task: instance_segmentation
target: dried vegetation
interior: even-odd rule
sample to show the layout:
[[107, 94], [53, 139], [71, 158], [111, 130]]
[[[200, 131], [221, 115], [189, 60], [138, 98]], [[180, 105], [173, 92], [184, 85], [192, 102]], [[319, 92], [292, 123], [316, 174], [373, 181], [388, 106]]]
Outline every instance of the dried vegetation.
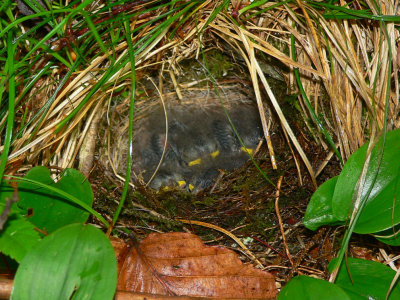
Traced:
[[[114, 4], [101, 0], [85, 6], [86, 2], [73, 4], [66, 10], [60, 10], [54, 5], [52, 14], [42, 15], [56, 22], [52, 28], [35, 28], [40, 20], [28, 24], [15, 21], [0, 30], [2, 56], [6, 57], [12, 42], [21, 64], [10, 67], [13, 62], [7, 59], [0, 62], [3, 70], [0, 85], [2, 93], [1, 128], [3, 160], [7, 159], [5, 174], [22, 174], [34, 165], [56, 166], [61, 169], [77, 166], [78, 157], [83, 173], [90, 175], [98, 135], [98, 123], [113, 121], [112, 111], [127, 115], [130, 107], [135, 106], [135, 113], [138, 117], [152, 105], [159, 103], [158, 96], [151, 101], [132, 87], [134, 77], [139, 82], [152, 74], [168, 75], [174, 87], [173, 93], [179, 98], [182, 90], [204, 84], [195, 81], [180, 85], [185, 74], [181, 65], [185, 59], [202, 60], [204, 51], [215, 48], [243, 61], [251, 83], [261, 116], [265, 116], [266, 93], [271, 111], [277, 116], [277, 122], [293, 152], [293, 156], [279, 155], [279, 160], [294, 158], [298, 174], [288, 174], [301, 181], [308, 176], [317, 187], [317, 177], [337, 152], [344, 161], [367, 140], [386, 126], [390, 129], [400, 127], [399, 100], [399, 75], [400, 57], [398, 48], [399, 30], [391, 16], [398, 15], [398, 1], [342, 1], [335, 6], [323, 2], [303, 1], [272, 2], [268, 1], [207, 1], [138, 1]], [[285, 66], [279, 72], [283, 74], [289, 93], [297, 96], [299, 112], [312, 129], [306, 133], [320, 149], [316, 155], [307, 145], [307, 138], [296, 134], [279, 101], [271, 88], [265, 69], [271, 57]], [[280, 165], [273, 153], [281, 146], [271, 142], [267, 119], [263, 117], [262, 122], [265, 135], [271, 160], [269, 167], [279, 169]], [[228, 209], [223, 201], [221, 211], [246, 210], [252, 205], [236, 197]], [[216, 84], [210, 75], [202, 79], [212, 87]], [[260, 195], [244, 185], [247, 195]], [[14, 100], [15, 106], [5, 107], [6, 99]], [[227, 196], [233, 186], [228, 184], [222, 195]], [[107, 146], [109, 141], [101, 134], [100, 143]], [[306, 166], [309, 175], [304, 175], [301, 164]], [[12, 138], [7, 132], [11, 125], [13, 132]], [[16, 8], [11, 12], [20, 19]], [[14, 122], [10, 121], [10, 113], [15, 116]], [[292, 205], [297, 215], [301, 210]], [[262, 202], [261, 195], [256, 200]]]
[[[69, 15], [57, 14], [65, 23], [51, 39], [45, 38], [36, 44], [19, 43], [16, 50], [29, 68], [29, 73], [17, 71], [18, 92], [16, 96], [16, 119], [10, 153], [8, 157], [8, 174], [37, 164], [52, 165], [64, 168], [72, 166], [96, 114], [103, 112], [117, 96], [124, 97], [131, 84], [129, 74], [133, 71], [127, 52], [134, 50], [136, 70], [138, 79], [161, 67], [175, 77], [184, 76], [180, 71], [179, 63], [186, 58], [201, 58], [201, 50], [212, 42], [223, 41], [232, 47], [227, 51], [238, 52], [246, 62], [260, 109], [262, 109], [261, 89], [265, 89], [284, 129], [313, 177], [316, 173], [298, 142], [270, 88], [262, 68], [264, 55], [275, 57], [291, 70], [298, 68], [304, 95], [297, 96], [305, 116], [318, 117], [313, 123], [324, 124], [326, 131], [315, 131], [321, 144], [328, 150], [326, 132], [336, 144], [344, 160], [364, 142], [373, 128], [382, 129], [384, 124], [386, 101], [388, 126], [396, 129], [399, 125], [399, 103], [397, 42], [398, 32], [393, 22], [382, 22], [372, 16], [395, 15], [396, 3], [382, 0], [379, 7], [368, 1], [361, 4], [368, 5], [370, 17], [351, 20], [340, 19], [334, 8], [311, 2], [291, 2], [284, 4], [263, 1], [251, 4], [244, 1], [200, 1], [175, 3], [173, 11], [168, 4], [143, 1], [107, 7], [101, 2], [95, 2], [76, 14]], [[129, 20], [133, 45], [131, 50], [120, 28], [125, 20]], [[289, 71], [284, 76], [293, 94], [297, 88], [294, 73]], [[350, 4], [342, 3], [343, 11], [352, 8], [357, 12], [361, 6], [359, 2]], [[24, 23], [14, 24], [24, 33], [30, 30]], [[3, 109], [1, 125], [4, 131], [7, 115]], [[11, 33], [11, 28], [4, 28], [2, 35]], [[88, 30], [92, 21], [97, 31]], [[267, 137], [267, 122], [262, 122]]]

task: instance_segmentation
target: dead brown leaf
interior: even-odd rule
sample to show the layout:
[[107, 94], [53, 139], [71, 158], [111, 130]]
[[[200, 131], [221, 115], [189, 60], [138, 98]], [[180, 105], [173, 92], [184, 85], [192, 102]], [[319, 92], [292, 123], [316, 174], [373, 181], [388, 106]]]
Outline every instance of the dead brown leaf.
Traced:
[[375, 261], [378, 262], [382, 262], [380, 261], [374, 257], [374, 254], [372, 250], [365, 247], [353, 246], [354, 245], [350, 246], [350, 251], [353, 257], [362, 259], [367, 260]]
[[129, 292], [176, 296], [207, 297], [217, 298], [264, 299], [275, 299], [277, 292], [274, 276], [269, 273], [256, 269], [252, 266], [243, 264], [234, 251], [221, 247], [204, 245], [198, 236], [186, 233], [168, 233], [162, 234], [151, 234], [136, 247], [126, 246], [118, 255], [118, 294], [125, 294]]

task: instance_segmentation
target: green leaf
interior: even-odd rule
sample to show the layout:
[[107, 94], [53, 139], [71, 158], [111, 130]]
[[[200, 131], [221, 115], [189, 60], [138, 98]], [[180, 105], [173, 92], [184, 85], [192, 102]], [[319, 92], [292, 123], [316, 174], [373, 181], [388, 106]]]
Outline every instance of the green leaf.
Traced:
[[[8, 91], [8, 108], [7, 125], [5, 133], [2, 133], [3, 137], [2, 138], [3, 149], [0, 158], [0, 183], [3, 179], [4, 171], [7, 163], [8, 155], [10, 149], [14, 126], [15, 96], [16, 83], [15, 80], [16, 73], [15, 68], [15, 63], [14, 58], [16, 50], [17, 45], [13, 43], [14, 35], [14, 30], [12, 30], [8, 33], [7, 40], [7, 44], [5, 48], [7, 48], [7, 62], [2, 68], [4, 67], [5, 77], [2, 73], [2, 77], [8, 78], [8, 82], [6, 84]], [[1, 102], [3, 102], [3, 98], [0, 96]], [[2, 94], [2, 90], [0, 87], [0, 94]]]
[[0, 231], [0, 252], [4, 254], [9, 256], [18, 262], [22, 260], [26, 254], [40, 239], [39, 233], [35, 230], [35, 226], [23, 217], [16, 213], [12, 213], [6, 222], [2, 231]]
[[[12, 258], [18, 262], [20, 262], [32, 246], [40, 240], [40, 235], [35, 229], [34, 225], [28, 221], [18, 213], [19, 210], [15, 202], [11, 207], [11, 211], [6, 222], [5, 221], [4, 226], [0, 233], [0, 252]], [[14, 191], [12, 187], [3, 182], [0, 184], [0, 216], [5, 206], [6, 199], [10, 199]]]
[[386, 245], [396, 246], [400, 246], [400, 239], [398, 234], [395, 238], [386, 238], [374, 237], [378, 240], [383, 243], [388, 244]]
[[325, 225], [334, 225], [342, 222], [336, 218], [333, 214], [332, 209], [332, 199], [338, 177], [336, 176], [323, 183], [316, 191], [311, 198], [306, 211], [303, 222], [306, 227], [311, 230], [315, 230], [319, 227]]
[[[4, 255], [3, 255], [1, 260], [0, 258], [0, 270], [6, 270], [10, 271], [6, 273], [10, 274], [11, 272], [15, 274], [18, 268], [19, 264], [18, 262], [8, 256]], [[5, 274], [4, 272], [3, 274]]]
[[400, 246], [400, 233], [399, 228], [400, 230], [400, 225], [395, 226], [395, 227], [387, 229], [387, 230], [376, 233], [373, 234], [375, 238], [376, 238], [380, 241], [389, 245], [396, 246]]
[[376, 237], [376, 239], [383, 243], [393, 246], [400, 246], [400, 239], [398, 235], [394, 238], [384, 238]]
[[349, 214], [350, 207], [355, 187], [360, 176], [362, 167], [364, 163], [367, 149], [368, 143], [366, 143], [360, 148], [355, 152], [353, 153], [345, 164], [341, 173], [338, 178], [333, 195], [332, 200], [332, 209], [335, 216], [341, 221], [345, 221]]
[[14, 191], [12, 187], [5, 183], [7, 182], [3, 181], [0, 184], [0, 215], [4, 207], [6, 198], [10, 199]]
[[[358, 221], [354, 231], [358, 233], [370, 233], [379, 232], [390, 228], [395, 225], [400, 223], [400, 197], [395, 197], [400, 194], [399, 172], [400, 170], [400, 149], [399, 145], [400, 135], [400, 130], [395, 130], [387, 133], [382, 159], [378, 167], [382, 148], [382, 137], [373, 149], [362, 195], [365, 196], [374, 181], [375, 172], [379, 171], [375, 182], [362, 213]], [[349, 215], [356, 184], [360, 175], [365, 158], [367, 147], [367, 143], [354, 153], [349, 159], [345, 165], [337, 181], [332, 201], [332, 207], [334, 216], [338, 219], [344, 221]]]
[[16, 275], [11, 299], [17, 300], [32, 299], [71, 299], [73, 294], [73, 299], [112, 299], [116, 288], [117, 278], [117, 270], [115, 254], [110, 242], [100, 230], [91, 225], [71, 224], [54, 232], [35, 245], [22, 261]]
[[[389, 289], [392, 280], [395, 276], [396, 272], [390, 268], [380, 263], [372, 261], [353, 258], [348, 258], [348, 270], [347, 269], [345, 264], [342, 265], [338, 274], [335, 284], [339, 286], [349, 294], [354, 299], [380, 299], [384, 300]], [[400, 288], [397, 282], [388, 299], [400, 299]], [[331, 268], [334, 264], [336, 259], [331, 261], [329, 267]], [[351, 275], [352, 280], [350, 279], [348, 271]]]
[[[88, 219], [89, 213], [85, 210], [77, 206], [55, 192], [28, 182], [20, 181], [18, 187], [20, 200], [17, 205], [30, 215], [29, 220], [39, 228], [44, 231], [50, 233], [59, 228], [68, 224], [79, 222], [83, 223]], [[66, 192], [79, 199], [91, 207], [93, 200], [93, 194], [90, 184], [83, 175], [79, 171], [72, 169], [66, 169], [61, 179], [56, 183], [51, 179], [49, 170], [44, 167], [35, 167], [28, 172], [24, 178], [34, 180], [54, 187]]]
[[292, 299], [301, 300], [322, 300], [320, 299], [329, 300], [351, 300], [351, 298], [339, 287], [326, 281], [302, 275], [293, 278], [282, 290], [278, 296], [278, 300], [294, 300]]

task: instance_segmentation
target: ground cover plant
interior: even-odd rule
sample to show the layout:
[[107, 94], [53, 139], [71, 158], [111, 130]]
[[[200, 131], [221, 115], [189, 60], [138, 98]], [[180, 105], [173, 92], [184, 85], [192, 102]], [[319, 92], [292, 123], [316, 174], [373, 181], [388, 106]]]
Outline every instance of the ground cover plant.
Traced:
[[[0, 135], [1, 144], [0, 179], [0, 250], [7, 273], [12, 273], [10, 265], [18, 265], [12, 298], [19, 299], [48, 292], [47, 299], [90, 296], [95, 299], [112, 299], [116, 286], [116, 259], [106, 235], [87, 221], [101, 228], [108, 235], [143, 236], [153, 230], [168, 231], [193, 230], [208, 241], [223, 238], [213, 231], [203, 232], [202, 226], [226, 228], [240, 236], [257, 255], [248, 255], [269, 271], [274, 271], [279, 289], [285, 285], [278, 299], [326, 296], [330, 290], [334, 299], [398, 298], [397, 268], [399, 212], [397, 203], [399, 170], [398, 154], [400, 118], [399, 107], [399, 22], [397, 1], [226, 1], [197, 0], [193, 1], [39, 1], [3, 1], [0, 5]], [[232, 82], [250, 89], [259, 110], [265, 142], [246, 166], [231, 174], [222, 173], [216, 185], [198, 195], [188, 195], [175, 190], [151, 191], [138, 181], [132, 180], [132, 152], [127, 155], [125, 173], [118, 173], [113, 163], [113, 122], [125, 118], [126, 144], [132, 144], [134, 124], [150, 106], [157, 105], [170, 93], [181, 95], [188, 89], [214, 90], [223, 106], [228, 100], [222, 91], [237, 88]], [[354, 244], [361, 245], [370, 254], [354, 255]], [[191, 220], [199, 226], [183, 227]], [[191, 80], [189, 69], [198, 73]], [[148, 78], [157, 87], [149, 89]], [[283, 88], [287, 97], [277, 94]], [[44, 253], [54, 258], [46, 261]], [[266, 112], [268, 106], [274, 122]]]

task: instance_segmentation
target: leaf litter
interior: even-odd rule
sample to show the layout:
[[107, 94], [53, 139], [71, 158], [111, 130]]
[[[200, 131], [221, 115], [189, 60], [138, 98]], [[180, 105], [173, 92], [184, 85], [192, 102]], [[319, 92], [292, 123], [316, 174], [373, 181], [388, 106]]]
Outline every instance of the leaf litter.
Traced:
[[257, 269], [250, 265], [243, 264], [235, 252], [227, 248], [216, 246], [205, 246], [199, 237], [193, 234], [178, 232], [161, 234], [153, 232], [136, 247], [128, 244], [118, 253], [118, 291], [174, 296], [184, 295], [194, 297], [257, 299], [275, 299], [277, 292], [274, 276], [267, 272]]

